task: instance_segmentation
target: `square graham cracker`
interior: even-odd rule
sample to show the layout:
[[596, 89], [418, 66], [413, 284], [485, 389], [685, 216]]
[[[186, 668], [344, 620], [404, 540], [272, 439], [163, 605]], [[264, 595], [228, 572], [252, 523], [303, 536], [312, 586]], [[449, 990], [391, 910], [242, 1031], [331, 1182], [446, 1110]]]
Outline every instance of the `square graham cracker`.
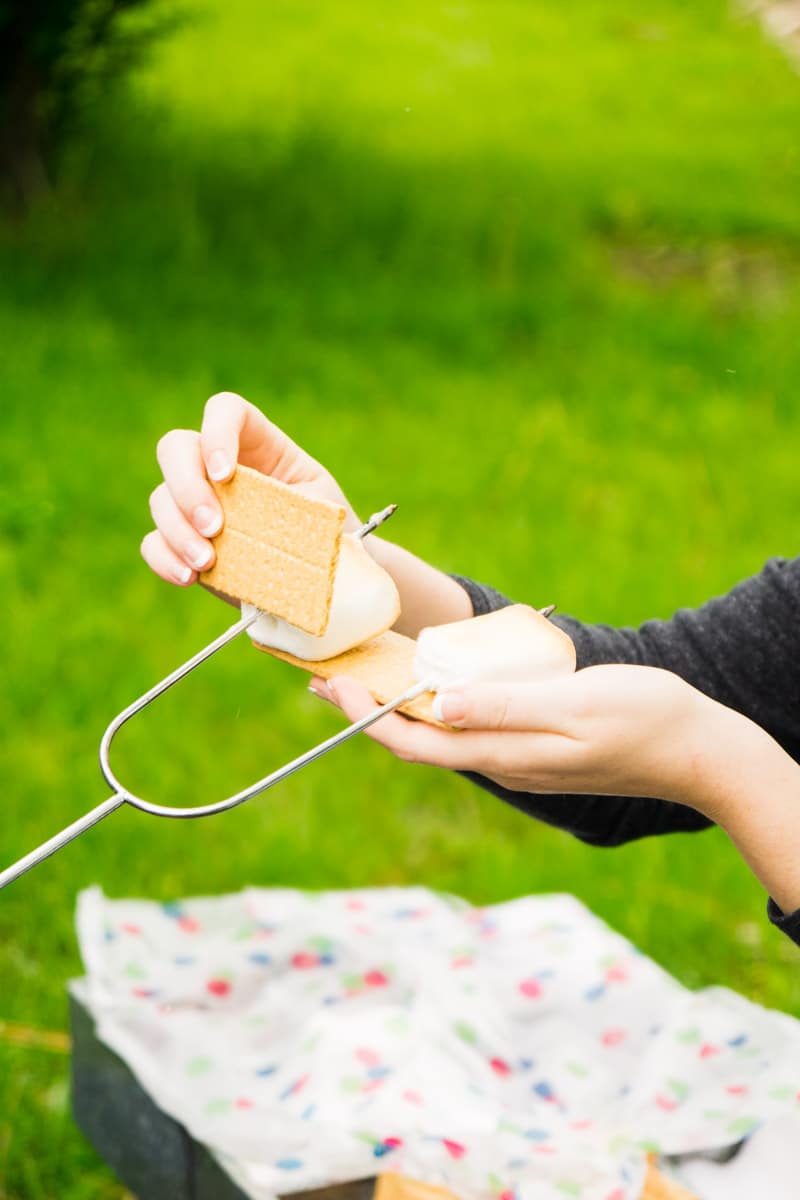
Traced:
[[[416, 643], [413, 639], [390, 630], [352, 649], [327, 659], [318, 661], [303, 660], [284, 652], [253, 642], [256, 648], [324, 679], [329, 679], [337, 675], [345, 675], [365, 685], [378, 704], [386, 703], [412, 686], [416, 680], [413, 667]], [[424, 693], [400, 707], [398, 711], [432, 725], [449, 728], [435, 719], [432, 710], [433, 693]]]
[[311, 635], [320, 636], [327, 629], [336, 568], [346, 513], [342, 505], [302, 495], [296, 489], [249, 468], [240, 465], [230, 481], [212, 484], [225, 513], [225, 525], [214, 540], [216, 563], [200, 577], [203, 584], [234, 599], [245, 602], [284, 619]]

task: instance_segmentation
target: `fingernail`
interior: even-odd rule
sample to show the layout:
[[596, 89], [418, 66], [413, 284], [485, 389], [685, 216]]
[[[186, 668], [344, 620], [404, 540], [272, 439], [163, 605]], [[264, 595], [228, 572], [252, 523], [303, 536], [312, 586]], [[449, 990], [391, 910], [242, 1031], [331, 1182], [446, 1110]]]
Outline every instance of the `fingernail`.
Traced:
[[310, 693], [319, 698], [326, 699], [325, 692], [320, 688], [309, 684], [307, 689]]
[[208, 462], [208, 470], [210, 478], [217, 481], [225, 479], [231, 474], [231, 466], [227, 456], [223, 450], [215, 450], [210, 454]]
[[456, 694], [437, 693], [432, 703], [432, 711], [435, 718], [443, 723], [456, 724], [465, 718], [467, 709], [464, 698]]
[[183, 566], [177, 569], [176, 574], [178, 580], [182, 585], [187, 583], [192, 579], [193, 571], [189, 566]]
[[211, 505], [199, 505], [194, 511], [193, 516], [193, 522], [198, 531], [207, 537], [211, 537], [218, 533], [222, 526], [222, 518], [221, 514], [210, 506]]
[[210, 548], [198, 546], [189, 547], [188, 553], [190, 565], [199, 572], [208, 566], [213, 556], [213, 552]]

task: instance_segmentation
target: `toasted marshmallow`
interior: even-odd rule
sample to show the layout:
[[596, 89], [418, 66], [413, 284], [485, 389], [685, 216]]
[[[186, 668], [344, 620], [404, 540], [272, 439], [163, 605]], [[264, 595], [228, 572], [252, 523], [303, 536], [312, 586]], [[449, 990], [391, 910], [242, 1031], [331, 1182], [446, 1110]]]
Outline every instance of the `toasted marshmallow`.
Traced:
[[414, 674], [418, 682], [429, 681], [433, 690], [484, 681], [524, 681], [572, 673], [576, 666], [576, 652], [571, 638], [533, 608], [523, 605], [513, 605], [475, 618], [423, 629], [419, 634], [414, 662]]
[[[288, 653], [298, 658], [310, 661], [320, 661], [342, 653], [376, 636], [392, 626], [400, 614], [400, 601], [397, 589], [390, 575], [372, 559], [360, 540], [351, 535], [343, 535], [334, 582], [328, 625], [322, 636], [311, 635], [286, 621], [264, 611], [248, 631], [253, 641]], [[248, 616], [260, 610], [243, 603], [242, 616]]]

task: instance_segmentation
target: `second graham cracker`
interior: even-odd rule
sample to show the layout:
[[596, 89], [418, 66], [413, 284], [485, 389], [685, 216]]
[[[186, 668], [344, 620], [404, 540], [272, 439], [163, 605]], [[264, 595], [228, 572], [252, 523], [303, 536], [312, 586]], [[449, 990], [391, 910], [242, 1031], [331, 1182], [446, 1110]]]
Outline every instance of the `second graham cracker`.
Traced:
[[[414, 663], [416, 641], [390, 630], [344, 653], [316, 662], [301, 659], [287, 653], [253, 642], [257, 648], [322, 678], [329, 679], [337, 675], [345, 675], [364, 684], [378, 703], [383, 705], [415, 684]], [[398, 711], [433, 725], [448, 728], [434, 718], [432, 710], [432, 693], [424, 693], [400, 707]]]
[[225, 514], [225, 525], [214, 541], [216, 560], [212, 568], [201, 575], [201, 582], [214, 590], [275, 615], [317, 637], [327, 630], [335, 574], [346, 511], [343, 506], [300, 494], [297, 489], [241, 465], [229, 481], [212, 484]]
[[646, 1178], [640, 1200], [699, 1200], [694, 1193], [668, 1179], [657, 1169], [653, 1156], [649, 1156]]
[[[378, 1177], [373, 1200], [458, 1200], [454, 1192], [401, 1176], [387, 1173]], [[662, 1175], [651, 1161], [648, 1165], [644, 1187], [639, 1200], [697, 1200], [696, 1196], [680, 1185], [672, 1182]]]
[[376, 1182], [373, 1200], [459, 1200], [452, 1191], [390, 1172], [379, 1176]]

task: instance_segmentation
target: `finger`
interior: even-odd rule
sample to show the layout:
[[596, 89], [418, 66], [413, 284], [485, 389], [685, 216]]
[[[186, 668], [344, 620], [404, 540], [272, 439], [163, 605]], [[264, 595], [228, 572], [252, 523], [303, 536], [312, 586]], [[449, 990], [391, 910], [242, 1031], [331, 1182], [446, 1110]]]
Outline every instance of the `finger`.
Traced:
[[187, 430], [172, 430], [161, 438], [157, 447], [157, 457], [167, 487], [179, 509], [194, 528], [205, 537], [213, 537], [221, 530], [223, 522], [223, 513], [218, 500], [206, 476], [205, 466], [200, 451], [200, 438], [198, 432]]
[[[469, 757], [468, 748], [460, 745], [462, 735], [435, 728], [421, 721], [410, 720], [393, 711], [365, 730], [366, 735], [383, 745], [403, 761], [420, 763], [453, 769], [464, 768]], [[342, 676], [338, 676], [328, 681], [328, 692], [353, 723], [379, 708], [363, 684]]]
[[[575, 742], [558, 734], [484, 730], [455, 732], [437, 729], [422, 722], [407, 719], [396, 713], [387, 715], [363, 732], [405, 761], [476, 773], [496, 779], [511, 790], [554, 792], [564, 789], [564, 780], [572, 769]], [[378, 707], [364, 686], [346, 677], [336, 677], [328, 682], [328, 695], [354, 722]]]
[[150, 496], [150, 511], [157, 529], [175, 556], [179, 558], [194, 571], [208, 570], [215, 560], [214, 549], [210, 541], [201, 537], [186, 519], [174, 500], [166, 485], [162, 483]]
[[196, 573], [177, 556], [157, 530], [152, 530], [143, 538], [140, 549], [143, 558], [149, 567], [158, 575], [167, 582], [181, 586], [188, 586], [196, 580]]
[[248, 405], [244, 398], [231, 392], [223, 392], [211, 396], [205, 406], [200, 436], [201, 452], [209, 476], [212, 480], [221, 481], [230, 478], [240, 457], [240, 442], [243, 429], [248, 417]]
[[201, 451], [210, 479], [221, 480], [229, 478], [238, 461], [287, 483], [298, 483], [307, 479], [317, 464], [277, 426], [272, 423], [261, 411], [237, 394], [230, 392], [221, 392], [210, 397], [206, 404], [201, 431]]
[[531, 683], [483, 683], [440, 692], [433, 702], [434, 715], [439, 719], [460, 729], [551, 732], [569, 735], [572, 712], [579, 687], [576, 675]]
[[307, 690], [318, 698], [335, 707], [338, 707], [329, 692], [326, 680], [314, 677], [310, 680]]

